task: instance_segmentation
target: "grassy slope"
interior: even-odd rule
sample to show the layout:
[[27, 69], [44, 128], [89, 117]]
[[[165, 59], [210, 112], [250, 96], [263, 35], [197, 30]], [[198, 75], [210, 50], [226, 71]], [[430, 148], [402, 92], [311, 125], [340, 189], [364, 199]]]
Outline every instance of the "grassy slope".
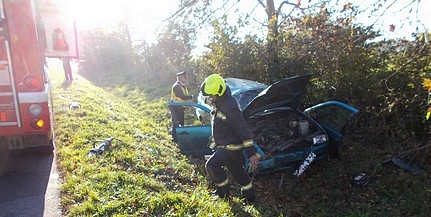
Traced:
[[[426, 175], [413, 175], [395, 168], [380, 166], [379, 162], [384, 159], [387, 153], [376, 151], [371, 147], [364, 147], [353, 144], [345, 144], [342, 148], [343, 157], [339, 160], [324, 160], [314, 164], [299, 180], [292, 180], [288, 174], [280, 185], [281, 176], [289, 172], [274, 174], [254, 178], [259, 201], [256, 205], [245, 205], [236, 197], [226, 201], [211, 197], [209, 192], [211, 188], [201, 162], [188, 159], [178, 153], [178, 149], [170, 140], [167, 130], [169, 123], [169, 114], [166, 108], [166, 99], [147, 101], [145, 93], [137, 88], [124, 86], [111, 90], [100, 88], [80, 76], [69, 86], [63, 84], [63, 74], [59, 66], [52, 66], [53, 93], [57, 152], [63, 178], [62, 193], [62, 202], [65, 215], [72, 216], [425, 216], [430, 215], [431, 191], [430, 177]], [[108, 138], [116, 137], [111, 148], [101, 155], [91, 157], [87, 156], [95, 141]], [[365, 172], [373, 175], [371, 183], [365, 188], [351, 187], [350, 181], [358, 172]], [[70, 100], [79, 102], [82, 108], [74, 110], [69, 109]], [[239, 193], [236, 187], [233, 195], [237, 196]]]
[[[193, 215], [201, 212], [204, 216], [214, 213], [217, 217], [221, 213], [230, 213], [231, 208], [227, 202], [213, 200], [208, 193], [205, 175], [178, 152], [167, 133], [167, 128], [169, 117], [165, 107], [166, 101], [145, 102], [145, 94], [138, 91], [124, 88], [117, 89], [115, 93], [107, 91], [95, 86], [88, 81], [78, 76], [76, 80], [69, 86], [64, 84], [61, 71], [53, 67], [52, 79], [54, 88], [55, 141], [63, 177], [62, 194], [62, 202], [65, 214], [72, 216], [84, 216], [88, 215], [105, 216], [113, 215], [136, 216], [153, 216], [170, 214], [178, 216]], [[86, 156], [96, 140], [106, 139], [110, 137], [116, 138], [111, 148], [102, 155], [90, 157]], [[80, 103], [81, 108], [74, 110], [69, 109], [69, 105], [72, 100]], [[145, 103], [130, 104], [128, 100]]]

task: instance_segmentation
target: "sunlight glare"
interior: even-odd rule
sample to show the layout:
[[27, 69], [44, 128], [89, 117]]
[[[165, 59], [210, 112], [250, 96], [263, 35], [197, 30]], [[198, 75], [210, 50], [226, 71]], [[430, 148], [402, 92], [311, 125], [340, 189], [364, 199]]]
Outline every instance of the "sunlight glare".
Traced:
[[124, 7], [121, 3], [123, 1], [107, 0], [76, 0], [72, 1], [62, 0], [62, 5], [65, 9], [66, 13], [70, 16], [83, 28], [91, 28], [104, 27], [108, 26], [114, 22], [119, 21], [121, 18]]
[[153, 2], [138, 0], [76, 0], [72, 1], [68, 0], [58, 0], [60, 6], [64, 9], [65, 13], [77, 22], [78, 28], [83, 29], [90, 29], [101, 28], [109, 30], [120, 21], [128, 22], [127, 23], [132, 36], [139, 40], [145, 39], [146, 41], [151, 43], [155, 42], [157, 33], [164, 25], [162, 24], [165, 19], [167, 19], [176, 8], [177, 4], [171, 0], [160, 0]]

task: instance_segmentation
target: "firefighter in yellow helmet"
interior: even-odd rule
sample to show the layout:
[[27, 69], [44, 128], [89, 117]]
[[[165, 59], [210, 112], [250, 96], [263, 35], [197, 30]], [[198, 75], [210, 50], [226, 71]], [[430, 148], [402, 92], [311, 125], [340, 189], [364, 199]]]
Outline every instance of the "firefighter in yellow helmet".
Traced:
[[249, 158], [251, 170], [256, 169], [260, 156], [254, 146], [253, 135], [246, 123], [238, 106], [236, 99], [232, 96], [229, 88], [226, 84], [221, 76], [217, 74], [212, 74], [205, 79], [201, 86], [201, 91], [204, 96], [208, 96], [215, 106], [212, 112], [212, 136], [208, 145], [214, 152], [212, 156], [206, 162], [205, 167], [208, 174], [217, 187], [214, 193], [220, 197], [224, 198], [229, 196], [230, 186], [228, 176], [224, 168], [228, 170], [231, 175], [241, 186], [242, 195], [248, 202], [255, 202], [255, 193], [250, 176], [244, 169], [244, 154]]
[[[188, 100], [194, 99], [194, 95], [189, 95], [187, 86], [186, 85], [186, 81], [188, 77], [186, 71], [181, 71], [176, 74], [177, 76], [177, 80], [173, 85], [171, 91], [171, 101], [181, 102], [185, 102]], [[178, 106], [171, 106], [170, 109], [171, 111], [173, 128], [175, 128], [179, 126], [184, 126], [184, 107]]]

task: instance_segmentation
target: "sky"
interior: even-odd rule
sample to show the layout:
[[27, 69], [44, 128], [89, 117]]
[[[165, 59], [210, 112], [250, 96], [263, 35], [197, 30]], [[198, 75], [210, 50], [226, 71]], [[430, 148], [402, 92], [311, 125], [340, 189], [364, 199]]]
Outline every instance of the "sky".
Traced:
[[[132, 37], [136, 40], [140, 40], [144, 39], [149, 44], [156, 42], [157, 33], [166, 22], [165, 20], [174, 12], [178, 5], [178, 0], [158, 0], [154, 1], [138, 0], [76, 0], [72, 1], [64, 0], [58, 0], [63, 1], [64, 7], [68, 9], [75, 17], [82, 28], [93, 28], [99, 26], [104, 26], [109, 28], [109, 22], [121, 18], [122, 11], [129, 11], [127, 17]], [[419, 4], [418, 11], [412, 11], [413, 16], [406, 15], [405, 11], [410, 10], [404, 8], [411, 0], [386, 0], [386, 5], [382, 5], [381, 10], [385, 9], [385, 7], [395, 1], [390, 10], [386, 11], [385, 16], [379, 18], [379, 12], [374, 15], [370, 12], [365, 13], [358, 17], [357, 22], [365, 25], [376, 22], [375, 26], [384, 33], [386, 38], [403, 37], [409, 38], [418, 26], [422, 32], [425, 29], [431, 31], [431, 18], [428, 14], [431, 10], [431, 0], [419, 0]], [[253, 16], [257, 18], [250, 20], [253, 27], [245, 31], [250, 31], [265, 32], [266, 30], [262, 28], [259, 22], [265, 19], [266, 15], [263, 8], [259, 5], [257, 0], [240, 0], [236, 6], [242, 11], [250, 11], [255, 10]], [[374, 0], [349, 0], [363, 8], [367, 8], [370, 2], [374, 2]], [[207, 34], [201, 34], [198, 38], [198, 50], [202, 48], [208, 37]], [[233, 7], [229, 13], [228, 18], [234, 22], [237, 14]], [[344, 4], [339, 3], [348, 0], [339, 0], [331, 2], [338, 2], [337, 8]], [[391, 32], [388, 27], [392, 24], [395, 25], [395, 30]], [[275, 0], [275, 5], [277, 5], [283, 0]], [[417, 23], [418, 19], [423, 23]], [[306, 3], [308, 0], [301, 0]], [[291, 0], [295, 2], [298, 0]], [[204, 31], [207, 33], [211, 31]]]
[[[380, 13], [370, 14], [364, 14], [358, 18], [357, 22], [359, 23], [366, 24], [372, 22], [376, 22], [376, 27], [384, 33], [384, 37], [389, 38], [403, 37], [407, 38], [411, 38], [411, 33], [416, 32], [416, 27], [421, 32], [426, 30], [431, 32], [431, 16], [429, 16], [431, 9], [431, 0], [417, 0], [414, 4], [408, 5], [413, 0], [397, 0], [386, 12], [384, 16], [380, 18]], [[358, 0], [357, 4], [362, 7], [366, 7], [368, 4], [363, 1]], [[395, 31], [389, 31], [390, 24], [395, 26]], [[395, 1], [393, 0], [389, 1], [385, 1], [388, 3], [381, 8], [385, 9], [387, 5]], [[413, 9], [410, 15], [406, 13], [411, 10]]]

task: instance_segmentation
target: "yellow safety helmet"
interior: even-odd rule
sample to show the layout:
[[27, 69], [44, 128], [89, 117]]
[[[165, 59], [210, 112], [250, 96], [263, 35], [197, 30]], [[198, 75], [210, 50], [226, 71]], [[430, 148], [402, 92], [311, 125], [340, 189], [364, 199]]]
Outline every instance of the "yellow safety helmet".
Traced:
[[226, 85], [224, 79], [218, 74], [213, 74], [209, 76], [208, 76], [201, 85], [201, 90], [203, 95], [206, 96], [213, 95], [222, 96], [224, 93], [226, 89]]

